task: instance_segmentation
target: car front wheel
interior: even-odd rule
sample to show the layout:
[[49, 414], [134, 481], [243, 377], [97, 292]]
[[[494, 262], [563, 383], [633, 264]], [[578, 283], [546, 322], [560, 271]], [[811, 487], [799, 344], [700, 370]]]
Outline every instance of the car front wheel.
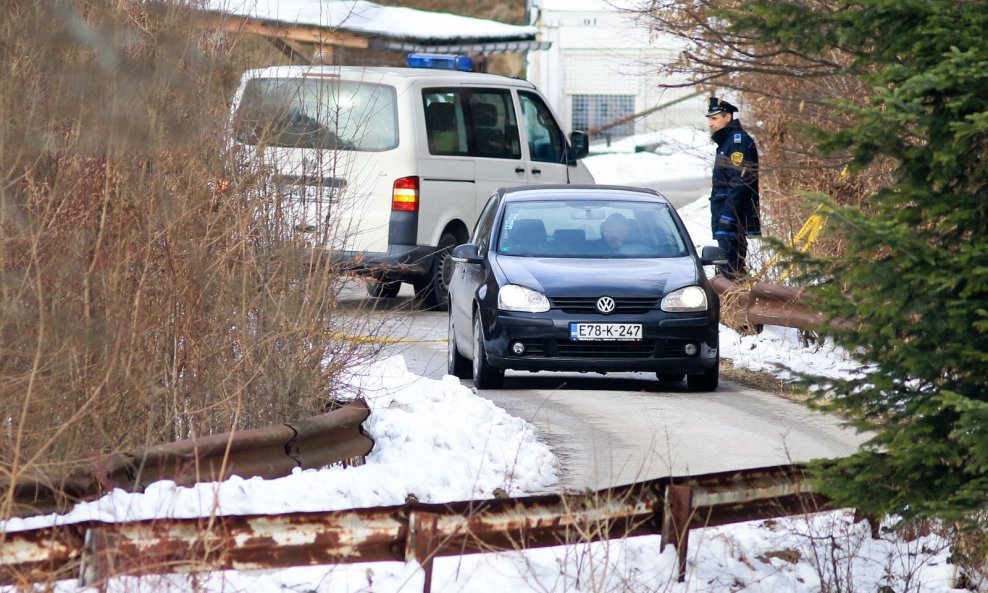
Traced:
[[687, 375], [687, 385], [689, 390], [695, 392], [708, 392], [717, 390], [719, 382], [719, 357], [713, 366], [705, 371], [701, 374], [691, 374]]
[[492, 367], [488, 364], [480, 316], [478, 311], [474, 321], [474, 337], [473, 368], [474, 381], [475, 385], [478, 389], [499, 389], [503, 384], [504, 373], [503, 370]]
[[682, 381], [686, 376], [684, 373], [657, 372], [656, 376], [659, 381], [669, 383]]
[[450, 313], [448, 325], [448, 374], [463, 379], [468, 379], [472, 377], [472, 369], [470, 361], [459, 352], [456, 341], [452, 316]]

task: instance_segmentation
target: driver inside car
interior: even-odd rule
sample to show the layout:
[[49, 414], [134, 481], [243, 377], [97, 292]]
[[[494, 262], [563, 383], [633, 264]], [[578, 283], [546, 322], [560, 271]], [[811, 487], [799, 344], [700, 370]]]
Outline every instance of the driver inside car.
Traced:
[[635, 241], [634, 235], [633, 222], [620, 213], [613, 213], [601, 225], [601, 236], [608, 251], [615, 253], [619, 253], [623, 247]]

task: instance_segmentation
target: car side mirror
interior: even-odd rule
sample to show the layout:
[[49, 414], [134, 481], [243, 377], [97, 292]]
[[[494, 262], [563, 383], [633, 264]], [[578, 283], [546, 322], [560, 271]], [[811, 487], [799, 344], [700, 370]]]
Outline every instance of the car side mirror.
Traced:
[[715, 246], [703, 246], [701, 254], [701, 264], [705, 266], [708, 265], [727, 265], [727, 254], [721, 247]]
[[454, 262], [465, 263], [478, 264], [483, 262], [483, 256], [478, 253], [479, 249], [477, 244], [467, 243], [454, 247], [451, 253], [451, 257]]
[[589, 137], [586, 132], [580, 131], [575, 131], [570, 134], [570, 149], [569, 160], [572, 162], [585, 157], [589, 154]]

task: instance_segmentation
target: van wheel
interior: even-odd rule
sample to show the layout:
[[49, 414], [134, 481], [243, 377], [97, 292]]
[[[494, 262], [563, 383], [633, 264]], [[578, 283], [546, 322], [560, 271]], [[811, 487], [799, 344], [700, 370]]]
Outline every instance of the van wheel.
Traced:
[[375, 277], [368, 282], [366, 286], [367, 292], [369, 296], [377, 298], [395, 298], [399, 293], [401, 286], [401, 282], [397, 281], [386, 281], [380, 278]]
[[446, 311], [449, 305], [449, 285], [452, 277], [454, 266], [451, 256], [451, 250], [460, 243], [453, 234], [444, 233], [440, 239], [431, 271], [427, 276], [418, 280], [414, 283], [415, 293], [422, 307], [427, 310]]

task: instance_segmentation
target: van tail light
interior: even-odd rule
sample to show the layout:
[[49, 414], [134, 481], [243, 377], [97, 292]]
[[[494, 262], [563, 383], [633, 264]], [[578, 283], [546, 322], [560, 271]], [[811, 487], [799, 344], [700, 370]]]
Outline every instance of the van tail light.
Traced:
[[392, 210], [397, 211], [417, 212], [419, 204], [419, 176], [410, 176], [396, 179], [393, 186]]

